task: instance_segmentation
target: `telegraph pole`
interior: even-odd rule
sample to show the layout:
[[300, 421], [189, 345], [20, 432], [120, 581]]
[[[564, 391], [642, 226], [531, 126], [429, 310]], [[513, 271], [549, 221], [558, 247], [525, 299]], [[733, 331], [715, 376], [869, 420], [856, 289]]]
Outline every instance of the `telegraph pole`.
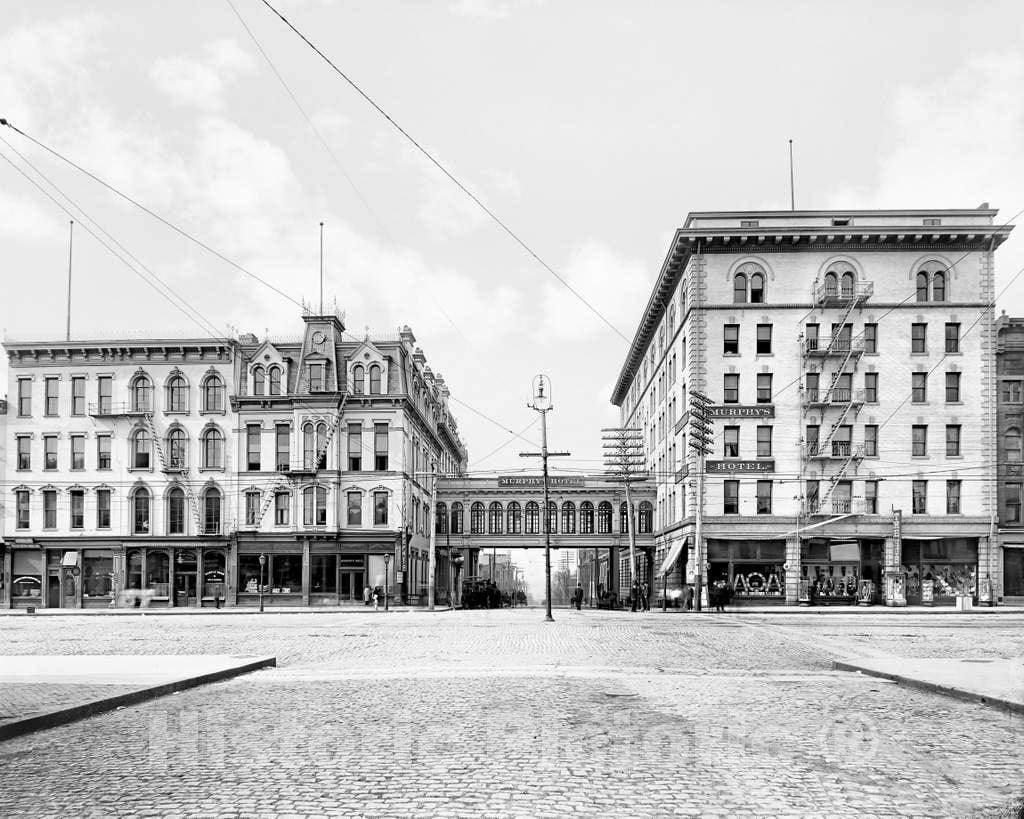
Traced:
[[437, 482], [436, 463], [431, 464], [431, 491], [430, 510], [427, 516], [430, 534], [429, 541], [428, 572], [428, 610], [432, 612], [435, 610], [435, 582], [436, 552], [436, 492]]
[[602, 428], [603, 449], [606, 471], [613, 479], [624, 484], [627, 508], [627, 522], [630, 549], [631, 583], [631, 596], [636, 604], [635, 595], [632, 594], [632, 585], [638, 582], [638, 562], [636, 552], [636, 522], [630, 494], [630, 483], [646, 481], [649, 477], [645, 467], [645, 458], [642, 430], [637, 427]]
[[689, 393], [690, 402], [689, 413], [689, 445], [696, 450], [697, 458], [694, 547], [695, 577], [696, 589], [695, 594], [697, 611], [702, 611], [702, 593], [705, 557], [703, 546], [703, 522], [705, 463], [705, 457], [710, 452], [713, 433], [708, 421], [708, 409], [712, 403], [711, 399], [704, 394], [691, 389]]
[[548, 457], [568, 457], [570, 452], [549, 452], [547, 448], [546, 414], [553, 409], [550, 392], [545, 396], [545, 375], [536, 375], [533, 381], [533, 401], [527, 404], [528, 407], [540, 413], [542, 422], [542, 447], [540, 453], [520, 453], [520, 457], [541, 457], [543, 466], [544, 505], [542, 514], [545, 542], [546, 622], [553, 622], [551, 607], [551, 581], [549, 487]]

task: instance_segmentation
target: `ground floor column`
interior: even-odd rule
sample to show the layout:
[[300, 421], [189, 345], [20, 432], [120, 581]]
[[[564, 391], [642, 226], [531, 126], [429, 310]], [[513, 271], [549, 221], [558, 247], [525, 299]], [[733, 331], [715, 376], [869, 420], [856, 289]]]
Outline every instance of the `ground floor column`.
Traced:
[[802, 575], [801, 566], [801, 541], [798, 535], [786, 539], [785, 552], [785, 605], [798, 605], [800, 596], [800, 583]]
[[310, 550], [310, 542], [308, 538], [303, 540], [302, 545], [302, 562], [301, 575], [302, 605], [306, 606], [310, 606], [311, 565]]
[[977, 592], [979, 605], [986, 606], [994, 606], [1003, 598], [1003, 582], [1002, 551], [998, 537], [978, 537], [978, 577]]
[[619, 578], [619, 551], [618, 547], [609, 547], [608, 593], [614, 593], [620, 597]]
[[0, 579], [6, 579], [7, 582], [0, 583], [0, 608], [6, 609], [12, 607], [12, 585], [13, 571], [12, 567], [13, 563], [13, 553], [10, 548], [6, 548], [0, 558]]

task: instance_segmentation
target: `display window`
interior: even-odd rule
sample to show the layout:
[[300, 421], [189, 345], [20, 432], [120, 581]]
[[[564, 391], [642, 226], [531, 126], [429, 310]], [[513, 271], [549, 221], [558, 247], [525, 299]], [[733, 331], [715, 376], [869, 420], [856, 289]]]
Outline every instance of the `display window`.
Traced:
[[735, 600], [781, 600], [785, 598], [785, 544], [768, 541], [726, 541], [711, 540], [709, 544], [709, 558], [708, 581], [710, 587], [725, 583], [731, 591]]
[[13, 551], [12, 578], [12, 596], [18, 598], [27, 598], [31, 600], [37, 600], [41, 599], [42, 582], [44, 557], [42, 552]]
[[310, 580], [312, 592], [323, 593], [337, 593], [337, 556], [328, 554], [312, 554], [311, 559]]
[[203, 597], [224, 597], [225, 569], [225, 556], [223, 552], [215, 551], [208, 551], [203, 553]]
[[[270, 594], [302, 594], [302, 554], [276, 554], [264, 553], [266, 563], [262, 569], [263, 591]], [[260, 590], [261, 567], [259, 561], [260, 554], [240, 554], [238, 558], [238, 587], [240, 592], [257, 594]]]
[[113, 598], [113, 557], [112, 552], [96, 551], [98, 552], [85, 551], [83, 557], [83, 582], [82, 586], [83, 598]]
[[902, 560], [901, 569], [906, 579], [906, 596], [908, 604], [915, 604], [935, 602], [951, 604], [957, 595], [977, 596], [977, 540], [964, 538], [948, 538], [931, 541], [919, 540], [905, 540], [902, 545]]

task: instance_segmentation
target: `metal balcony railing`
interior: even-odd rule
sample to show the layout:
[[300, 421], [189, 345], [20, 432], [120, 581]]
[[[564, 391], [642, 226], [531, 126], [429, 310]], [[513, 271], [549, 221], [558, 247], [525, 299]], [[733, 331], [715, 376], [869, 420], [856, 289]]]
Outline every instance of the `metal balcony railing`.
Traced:
[[803, 346], [804, 354], [825, 356], [854, 354], [859, 355], [865, 351], [865, 342], [863, 334], [853, 337], [843, 335], [827, 338], [812, 338], [804, 339]]
[[845, 303], [851, 301], [861, 301], [873, 295], [873, 282], [861, 281], [853, 284], [844, 286], [840, 284], [829, 282], [819, 282], [812, 290], [813, 298], [816, 304], [831, 303]]

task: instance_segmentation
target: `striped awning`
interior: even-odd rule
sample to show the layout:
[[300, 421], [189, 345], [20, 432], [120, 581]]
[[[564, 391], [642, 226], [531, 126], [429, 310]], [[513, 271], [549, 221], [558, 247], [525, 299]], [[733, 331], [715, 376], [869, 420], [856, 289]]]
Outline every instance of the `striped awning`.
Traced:
[[658, 573], [658, 576], [662, 576], [668, 573], [672, 568], [678, 559], [682, 551], [688, 544], [688, 538], [682, 538], [675, 542], [664, 560]]

